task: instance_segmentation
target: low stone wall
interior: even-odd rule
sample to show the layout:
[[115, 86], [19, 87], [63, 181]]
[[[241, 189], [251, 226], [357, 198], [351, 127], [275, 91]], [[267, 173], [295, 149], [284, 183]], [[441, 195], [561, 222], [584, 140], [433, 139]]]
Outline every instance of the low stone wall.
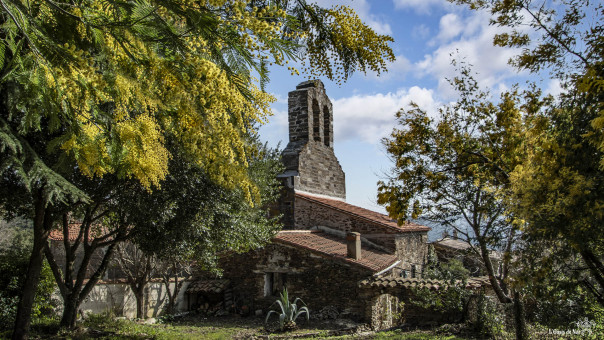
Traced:
[[[110, 311], [114, 312], [116, 316], [123, 316], [129, 318], [136, 318], [136, 299], [128, 284], [119, 282], [119, 283], [104, 282], [96, 285], [80, 306], [81, 313], [86, 314], [92, 313], [96, 314]], [[152, 282], [147, 285], [147, 294], [146, 298], [147, 306], [147, 313], [146, 317], [155, 317], [160, 316], [163, 312], [168, 300], [165, 285], [160, 282]], [[190, 282], [184, 282], [183, 286], [179, 293], [176, 304], [177, 312], [182, 312], [188, 310], [188, 304], [185, 292], [187, 287]], [[56, 291], [59, 300], [63, 300]], [[171, 290], [174, 286], [174, 283], [172, 283]]]
[[438, 312], [417, 307], [412, 304], [412, 295], [404, 289], [399, 288], [397, 289], [366, 289], [362, 296], [367, 302], [364, 319], [370, 324], [372, 329], [377, 330], [381, 330], [405, 324], [413, 326], [421, 326], [454, 322], [457, 322], [463, 319], [463, 312], [448, 314]]

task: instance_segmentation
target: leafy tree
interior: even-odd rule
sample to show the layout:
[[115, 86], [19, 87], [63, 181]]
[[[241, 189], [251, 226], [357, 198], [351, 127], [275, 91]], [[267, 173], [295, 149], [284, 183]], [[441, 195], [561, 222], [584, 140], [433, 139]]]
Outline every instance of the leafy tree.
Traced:
[[136, 317], [140, 319], [146, 318], [146, 308], [145, 293], [147, 285], [151, 280], [158, 265], [156, 260], [153, 256], [146, 254], [133, 244], [129, 242], [123, 242], [117, 246], [116, 258], [120, 271], [125, 274], [129, 286], [135, 296], [137, 309]]
[[[380, 71], [393, 54], [388, 45], [389, 37], [375, 35], [350, 11], [321, 11], [303, 1], [242, 1], [238, 0], [105, 2], [89, 0], [83, 2], [10, 0], [0, 3], [2, 32], [0, 51], [0, 154], [5, 187], [15, 186], [26, 189], [19, 199], [6, 203], [12, 210], [31, 217], [34, 222], [34, 243], [15, 326], [14, 338], [26, 338], [33, 297], [42, 264], [42, 251], [55, 222], [61, 220], [65, 205], [90, 203], [90, 197], [66, 178], [75, 163], [82, 174], [96, 179], [113, 174], [119, 179], [133, 178], [148, 190], [156, 189], [167, 176], [171, 155], [166, 144], [170, 138], [214, 181], [227, 188], [237, 188], [247, 201], [259, 201], [259, 192], [248, 176], [246, 137], [251, 121], [262, 122], [267, 118], [272, 97], [260, 90], [268, 78], [267, 63], [283, 65], [289, 60], [316, 60], [324, 55], [309, 48], [327, 32], [334, 32], [323, 43], [323, 49], [332, 47], [330, 57], [312, 66], [332, 79], [357, 69]], [[319, 20], [305, 20], [319, 16], [332, 19], [329, 25], [318, 25]], [[364, 32], [369, 39], [354, 39], [356, 32]], [[260, 86], [252, 79], [253, 73], [259, 76]]]
[[[517, 229], [502, 196], [509, 185], [509, 174], [523, 158], [517, 153], [521, 145], [526, 118], [538, 112], [543, 104], [532, 92], [521, 93], [518, 89], [503, 93], [498, 104], [491, 102], [489, 93], [480, 90], [476, 82], [469, 74], [469, 70], [464, 67], [461, 76], [452, 81], [459, 93], [459, 99], [456, 103], [440, 108], [437, 118], [432, 118], [424, 111], [413, 103], [410, 111], [398, 111], [397, 116], [401, 128], [394, 130], [390, 138], [384, 141], [385, 145], [395, 164], [390, 181], [379, 183], [378, 203], [386, 205], [388, 213], [401, 223], [411, 217], [415, 218], [419, 216], [433, 222], [440, 223], [454, 230], [466, 240], [475, 254], [481, 258], [494, 290], [499, 300], [506, 303], [512, 301], [508, 284], [511, 255], [517, 236]], [[492, 261], [492, 249], [501, 251], [504, 255], [500, 271]]]
[[[523, 47], [523, 52], [511, 61], [514, 66], [536, 72], [542, 69], [550, 69], [553, 75], [562, 80], [565, 90], [557, 102], [551, 105], [543, 118], [545, 123], [526, 131], [526, 159], [511, 175], [514, 194], [511, 199], [517, 215], [526, 221], [525, 234], [527, 245], [536, 245], [534, 253], [544, 268], [560, 268], [548, 264], [573, 263], [576, 255], [580, 257], [585, 266], [576, 266], [567, 273], [591, 292], [600, 305], [604, 305], [604, 239], [601, 231], [603, 199], [602, 195], [604, 155], [604, 99], [603, 89], [604, 79], [604, 53], [603, 28], [604, 6], [598, 2], [575, 0], [546, 3], [534, 1], [457, 1], [473, 8], [490, 10], [493, 15], [493, 24], [514, 29], [510, 32], [495, 36], [494, 44], [502, 46]], [[538, 269], [533, 279], [537, 282], [545, 277], [561, 277]], [[540, 252], [540, 241], [552, 248]], [[519, 30], [526, 23], [530, 24], [532, 31]]]
[[[420, 217], [453, 229], [467, 241], [471, 249], [482, 261], [492, 287], [499, 301], [503, 303], [514, 303], [516, 310], [516, 327], [522, 334], [526, 333], [522, 303], [518, 291], [519, 287], [511, 287], [512, 256], [519, 236], [519, 227], [521, 223], [510, 208], [506, 199], [511, 186], [510, 175], [523, 161], [526, 131], [542, 123], [541, 112], [551, 99], [541, 97], [540, 92], [534, 88], [522, 92], [516, 88], [502, 94], [498, 102], [493, 102], [489, 93], [480, 90], [467, 67], [462, 66], [461, 76], [452, 81], [460, 96], [457, 102], [441, 108], [436, 118], [432, 118], [414, 104], [409, 112], [400, 111], [396, 114], [402, 128], [394, 130], [390, 138], [384, 142], [395, 163], [392, 176], [388, 182], [379, 182], [378, 202], [385, 205], [389, 214], [401, 223], [410, 217]], [[500, 268], [493, 261], [493, 249], [502, 253]]]

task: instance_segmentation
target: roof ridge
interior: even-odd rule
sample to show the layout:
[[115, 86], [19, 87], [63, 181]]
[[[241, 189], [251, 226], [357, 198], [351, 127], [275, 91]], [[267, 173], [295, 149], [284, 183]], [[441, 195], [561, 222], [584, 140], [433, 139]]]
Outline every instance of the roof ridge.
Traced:
[[[387, 215], [368, 209], [351, 204], [340, 200], [323, 197], [319, 197], [297, 191], [293, 193], [300, 198], [312, 201], [316, 203], [342, 212], [351, 215], [355, 216], [390, 229], [396, 230], [400, 232], [427, 231], [430, 228], [411, 222], [404, 224], [408, 227], [415, 228], [418, 230], [404, 230], [405, 227], [401, 226]], [[343, 209], [334, 205], [331, 205], [321, 200], [329, 200], [357, 209], [361, 210], [380, 217], [386, 221], [382, 221], [368, 216], [364, 216], [354, 211]], [[388, 223], [396, 224], [396, 226], [389, 224]]]

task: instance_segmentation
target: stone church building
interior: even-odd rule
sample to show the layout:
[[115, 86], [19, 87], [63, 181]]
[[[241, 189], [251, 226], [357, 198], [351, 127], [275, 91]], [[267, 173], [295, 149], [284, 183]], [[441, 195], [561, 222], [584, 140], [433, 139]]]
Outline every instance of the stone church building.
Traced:
[[[392, 325], [392, 311], [399, 299], [382, 294], [385, 278], [389, 287], [412, 285], [419, 282], [428, 254], [427, 234], [429, 227], [411, 223], [400, 225], [385, 215], [346, 203], [345, 175], [334, 153], [333, 108], [321, 81], [308, 81], [300, 84], [288, 95], [289, 141], [281, 156], [286, 170], [279, 177], [283, 183], [282, 195], [277, 208], [282, 216], [283, 228], [266, 247], [243, 254], [232, 254], [220, 262], [225, 273], [220, 286], [228, 292], [227, 304], [243, 306], [251, 311], [262, 310], [264, 314], [285, 286], [291, 296], [302, 298], [313, 314], [328, 307], [340, 316], [370, 323], [377, 329]], [[205, 295], [205, 289], [194, 287], [216, 286], [207, 281], [193, 282], [188, 293]]]

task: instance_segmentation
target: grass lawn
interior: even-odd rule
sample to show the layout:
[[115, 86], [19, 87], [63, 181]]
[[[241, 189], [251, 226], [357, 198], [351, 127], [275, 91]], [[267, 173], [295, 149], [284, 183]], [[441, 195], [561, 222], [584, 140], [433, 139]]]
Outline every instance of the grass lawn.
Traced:
[[[469, 339], [454, 336], [437, 334], [433, 331], [426, 330], [405, 332], [399, 330], [375, 333], [369, 332], [362, 332], [355, 334], [337, 333], [343, 327], [330, 321], [322, 321], [312, 320], [307, 323], [302, 323], [299, 329], [293, 332], [285, 333], [276, 332], [270, 333], [265, 330], [262, 318], [233, 316], [206, 318], [199, 316], [186, 317], [169, 323], [152, 324], [144, 324], [135, 321], [119, 319], [117, 320], [107, 316], [99, 315], [92, 315], [79, 324], [79, 328], [73, 331], [66, 331], [58, 330], [58, 321], [49, 321], [32, 325], [31, 339], [172, 339], [176, 340], [199, 339], [217, 340], [222, 339], [338, 339], [405, 339], [412, 340], [435, 339], [444, 340]], [[6, 338], [10, 337], [10, 332], [0, 333], [0, 338]]]

